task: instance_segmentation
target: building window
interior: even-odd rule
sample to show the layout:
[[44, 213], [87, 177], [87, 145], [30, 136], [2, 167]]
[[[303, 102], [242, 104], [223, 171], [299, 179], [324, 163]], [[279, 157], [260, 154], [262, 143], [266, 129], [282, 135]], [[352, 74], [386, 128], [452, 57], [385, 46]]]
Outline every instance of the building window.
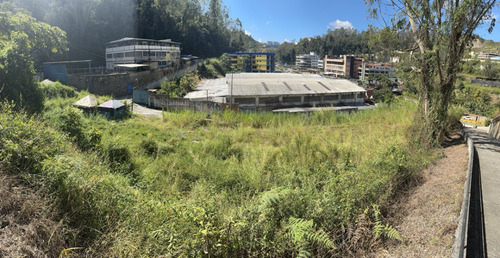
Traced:
[[134, 57], [134, 52], [126, 52], [125, 55], [125, 57]]
[[112, 54], [108, 54], [107, 53], [106, 58], [110, 59], [114, 57], [113, 56]]
[[123, 58], [124, 56], [124, 54], [122, 53], [116, 53], [112, 55], [115, 57], [113, 58]]

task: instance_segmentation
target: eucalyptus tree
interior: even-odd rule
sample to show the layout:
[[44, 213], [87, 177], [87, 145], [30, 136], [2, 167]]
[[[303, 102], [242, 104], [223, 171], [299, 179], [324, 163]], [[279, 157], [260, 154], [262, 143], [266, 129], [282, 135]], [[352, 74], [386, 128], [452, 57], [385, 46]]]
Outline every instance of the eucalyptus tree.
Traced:
[[485, 22], [490, 22], [490, 33], [496, 20], [491, 16], [491, 11], [497, 0], [364, 0], [370, 7], [370, 12], [373, 16], [383, 20], [388, 17], [386, 11], [390, 11], [391, 21], [385, 24], [395, 30], [408, 29], [416, 42], [413, 54], [414, 62], [412, 72], [415, 76], [418, 87], [419, 103], [419, 110], [422, 126], [418, 132], [419, 139], [431, 144], [437, 143], [444, 139], [446, 129], [445, 124], [448, 108], [460, 66], [461, 59], [474, 38], [474, 32], [478, 26]]

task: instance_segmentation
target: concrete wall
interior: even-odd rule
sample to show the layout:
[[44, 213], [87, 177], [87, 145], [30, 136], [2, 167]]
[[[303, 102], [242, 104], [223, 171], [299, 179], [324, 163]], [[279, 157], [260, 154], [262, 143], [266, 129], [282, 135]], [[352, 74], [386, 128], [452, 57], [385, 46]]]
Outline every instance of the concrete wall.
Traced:
[[161, 83], [165, 81], [171, 80], [175, 78], [181, 77], [185, 74], [197, 70], [199, 65], [203, 64], [203, 60], [198, 60], [198, 61], [194, 63], [190, 66], [179, 70], [173, 73], [165, 74], [164, 76], [157, 79], [148, 84], [147, 84], [145, 88], [150, 89], [160, 88]]
[[[233, 103], [237, 104], [241, 107], [248, 108], [271, 107], [279, 107], [302, 106], [336, 105], [359, 105], [364, 103], [364, 93], [360, 93], [355, 96], [356, 93], [351, 93], [349, 94], [318, 95], [304, 95], [276, 96], [272, 97], [258, 96], [233, 97]], [[344, 98], [344, 96], [348, 96], [348, 98]]]
[[474, 79], [476, 80], [471, 80], [471, 83], [473, 83], [486, 86], [495, 87], [500, 87], [500, 81], [492, 81], [484, 80]]
[[190, 110], [203, 112], [210, 113], [221, 110], [221, 106], [216, 103], [208, 101], [190, 101], [189, 99], [179, 98], [170, 98], [163, 94], [158, 94], [149, 92], [148, 97], [148, 105], [149, 107], [165, 109], [166, 110]]
[[492, 120], [489, 131], [489, 135], [494, 138], [499, 139], [500, 139], [500, 116]]
[[131, 88], [147, 89], [158, 88], [160, 87], [161, 82], [182, 76], [197, 69], [202, 60], [187, 67], [176, 71], [172, 68], [162, 69], [132, 73], [99, 74], [93, 75], [68, 75], [68, 85], [72, 86], [80, 90], [87, 90], [91, 93], [101, 95], [112, 95], [116, 97], [131, 95]]
[[133, 95], [133, 102], [136, 103], [141, 104], [148, 105], [148, 91], [146, 90], [134, 90]]
[[103, 95], [124, 96], [128, 95], [128, 86], [131, 82], [129, 78], [128, 74], [112, 74], [110, 75], [68, 75], [68, 85], [72, 86], [79, 90], [87, 90], [91, 93], [99, 95]]

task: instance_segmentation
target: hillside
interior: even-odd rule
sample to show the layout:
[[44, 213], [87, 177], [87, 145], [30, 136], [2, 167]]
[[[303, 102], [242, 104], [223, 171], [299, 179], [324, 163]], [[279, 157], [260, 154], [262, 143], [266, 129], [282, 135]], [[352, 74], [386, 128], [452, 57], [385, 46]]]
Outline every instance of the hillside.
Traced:
[[[226, 256], [295, 255], [306, 252], [314, 256], [340, 255], [367, 250], [368, 246], [352, 245], [356, 240], [345, 231], [349, 227], [367, 227], [355, 223], [360, 214], [367, 214], [372, 221], [377, 206], [384, 211], [394, 194], [437, 156], [432, 151], [417, 148], [408, 141], [407, 131], [417, 106], [411, 102], [398, 101], [392, 105], [350, 115], [319, 113], [309, 116], [262, 114], [223, 113], [210, 115], [199, 113], [165, 113], [162, 119], [137, 117], [116, 121], [109, 121], [100, 116], [88, 116], [66, 107], [76, 99], [54, 98], [46, 103], [43, 123], [10, 113], [4, 107], [0, 117], [0, 127], [7, 128], [0, 137], [1, 161], [11, 173], [20, 170], [30, 172], [27, 180], [37, 182], [53, 196], [69, 220], [69, 226], [78, 230], [79, 246], [83, 246], [87, 255], [101, 256], [202, 255]], [[390, 228], [377, 234], [392, 238], [398, 237]]]
[[500, 50], [500, 42], [496, 42], [491, 40], [479, 39], [475, 41], [474, 42], [471, 50], [477, 53], [483, 52], [498, 53]]

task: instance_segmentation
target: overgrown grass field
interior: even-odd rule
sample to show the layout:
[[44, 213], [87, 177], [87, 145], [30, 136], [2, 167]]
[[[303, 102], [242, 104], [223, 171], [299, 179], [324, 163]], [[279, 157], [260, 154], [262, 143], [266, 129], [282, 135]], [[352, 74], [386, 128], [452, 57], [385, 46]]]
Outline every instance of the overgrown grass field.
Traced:
[[421, 149], [412, 143], [408, 131], [416, 111], [416, 103], [402, 101], [349, 115], [323, 112], [306, 115], [275, 114], [269, 113], [249, 114], [230, 112], [209, 115], [195, 112], [165, 113], [162, 120], [135, 116], [129, 119], [110, 121], [99, 115], [85, 115], [67, 106], [78, 98], [56, 98], [46, 101], [46, 110], [42, 117], [30, 119], [11, 111], [4, 105], [0, 114], [0, 162], [29, 181], [40, 186], [57, 201], [68, 218], [67, 225], [80, 230], [78, 245], [85, 247], [86, 254], [110, 256], [271, 256], [336, 256], [348, 254], [367, 247], [348, 230], [361, 229], [359, 215], [367, 215], [373, 221], [368, 228], [373, 238], [382, 237], [398, 238], [397, 232], [380, 223], [378, 207], [384, 208], [400, 188], [417, 177], [422, 168], [436, 158], [435, 152]]

